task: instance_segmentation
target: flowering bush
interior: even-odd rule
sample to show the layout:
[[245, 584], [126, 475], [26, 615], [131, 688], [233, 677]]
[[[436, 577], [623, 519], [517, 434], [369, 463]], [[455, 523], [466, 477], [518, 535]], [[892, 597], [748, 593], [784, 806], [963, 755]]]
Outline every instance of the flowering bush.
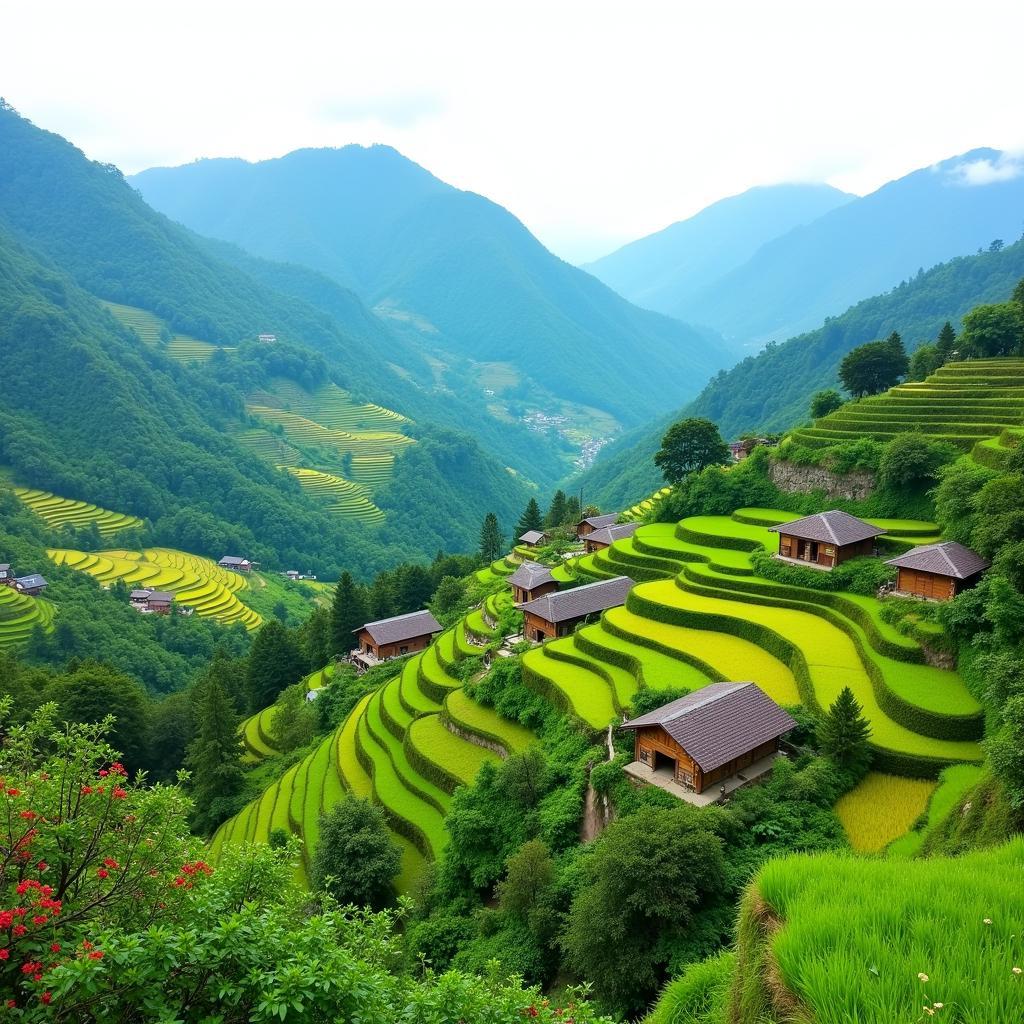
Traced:
[[[102, 736], [109, 725], [54, 727], [52, 707], [46, 707], [25, 726], [7, 730], [0, 757], [0, 1020], [76, 1022], [192, 1022], [347, 1021], [509, 1024], [529, 1019], [546, 1024], [593, 1024], [597, 1019], [578, 993], [567, 1006], [556, 1006], [495, 967], [485, 977], [402, 970], [409, 959], [395, 933], [395, 914], [339, 908], [329, 897], [312, 898], [293, 884], [298, 841], [276, 849], [260, 845], [228, 851], [215, 873], [198, 855], [187, 827], [189, 801], [176, 786], [146, 787], [142, 778], [131, 781]], [[0, 729], [7, 717], [9, 701], [0, 701]]]

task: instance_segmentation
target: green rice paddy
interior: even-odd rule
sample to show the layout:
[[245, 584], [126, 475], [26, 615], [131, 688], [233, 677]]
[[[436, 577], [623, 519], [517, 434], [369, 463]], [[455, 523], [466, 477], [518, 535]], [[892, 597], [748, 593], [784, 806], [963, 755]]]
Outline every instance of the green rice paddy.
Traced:
[[383, 521], [385, 515], [372, 501], [366, 486], [352, 482], [336, 475], [293, 466], [284, 466], [286, 470], [297, 479], [302, 488], [318, 498], [324, 500], [327, 509], [341, 516], [368, 523], [378, 523]]
[[[121, 323], [135, 332], [143, 343], [156, 347], [162, 344], [162, 332], [170, 330], [166, 322], [151, 312], [138, 308], [111, 302], [103, 301], [102, 305]], [[218, 347], [208, 342], [197, 339], [187, 335], [172, 333], [170, 339], [166, 344], [166, 352], [170, 357], [183, 362], [197, 361], [203, 362], [209, 359]]]
[[13, 487], [14, 494], [53, 529], [80, 529], [95, 526], [101, 536], [108, 537], [121, 530], [141, 527], [144, 523], [140, 518], [108, 510], [86, 502], [60, 497], [45, 491], [22, 487]]

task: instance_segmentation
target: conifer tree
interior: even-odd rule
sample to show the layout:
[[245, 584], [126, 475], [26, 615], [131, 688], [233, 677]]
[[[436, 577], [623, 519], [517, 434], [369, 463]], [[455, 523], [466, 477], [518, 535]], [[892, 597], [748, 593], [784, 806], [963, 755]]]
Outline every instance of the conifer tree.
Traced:
[[559, 489], [555, 493], [544, 521], [544, 527], [551, 528], [560, 526], [565, 522], [567, 499], [563, 490]]
[[242, 751], [238, 738], [238, 715], [229, 695], [213, 671], [205, 682], [198, 710], [197, 736], [189, 746], [186, 759], [192, 775], [196, 827], [202, 832], [211, 832], [234, 811], [234, 801], [243, 786], [244, 774], [241, 764]]
[[516, 538], [529, 531], [538, 531], [543, 529], [543, 518], [538, 504], [535, 498], [531, 498], [516, 527]]
[[850, 769], [859, 774], [866, 769], [870, 761], [870, 752], [868, 746], [870, 727], [863, 715], [862, 706], [858, 703], [849, 687], [844, 687], [819, 724], [818, 741], [823, 753], [844, 768]]
[[331, 612], [331, 634], [332, 654], [345, 654], [352, 650], [356, 644], [355, 630], [364, 625], [368, 617], [367, 605], [362, 587], [354, 582], [349, 572], [343, 572], [335, 589]]
[[576, 525], [582, 517], [581, 505], [579, 497], [575, 495], [567, 496], [565, 515], [563, 521], [567, 524]]
[[947, 361], [954, 350], [956, 346], [957, 335], [951, 323], [946, 321], [940, 331], [937, 338], [936, 345], [937, 350], [943, 361]]
[[484, 518], [480, 535], [480, 558], [485, 564], [489, 564], [499, 558], [502, 553], [503, 541], [497, 516], [492, 512], [488, 512]]
[[305, 675], [306, 663], [304, 653], [287, 628], [275, 620], [270, 620], [258, 631], [250, 650], [247, 669], [247, 684], [250, 710], [257, 711], [274, 702], [281, 691], [299, 680]]
[[399, 614], [417, 610], [423, 607], [432, 595], [434, 587], [429, 571], [423, 566], [415, 564], [405, 564], [395, 573], [395, 602]]

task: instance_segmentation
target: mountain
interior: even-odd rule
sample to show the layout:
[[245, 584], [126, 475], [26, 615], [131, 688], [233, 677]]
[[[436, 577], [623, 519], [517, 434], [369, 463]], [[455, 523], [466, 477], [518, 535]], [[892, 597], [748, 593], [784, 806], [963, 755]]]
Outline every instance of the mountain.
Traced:
[[650, 428], [637, 430], [608, 446], [589, 470], [572, 483], [575, 488], [583, 487], [586, 499], [607, 507], [620, 507], [663, 483], [651, 460], [670, 421], [686, 416], [703, 416], [716, 421], [727, 440], [747, 430], [782, 431], [807, 420], [810, 396], [819, 389], [837, 385], [839, 363], [850, 349], [898, 330], [909, 350], [935, 337], [946, 319], [958, 326], [961, 317], [977, 304], [1005, 301], [1024, 275], [1024, 239], [1001, 250], [957, 258], [920, 274], [887, 293], [862, 301], [816, 330], [768, 347], [716, 376], [695, 401]]
[[654, 411], [669, 409], [730, 361], [716, 336], [630, 304], [600, 282], [549, 253], [510, 212], [481, 196], [451, 187], [388, 146], [301, 150], [255, 164], [235, 159], [203, 160], [183, 167], [150, 169], [130, 179], [153, 206], [203, 235], [230, 241], [263, 258], [305, 265], [350, 288], [433, 358], [471, 360], [481, 371], [477, 389], [491, 393], [506, 416], [513, 400], [533, 411], [584, 419], [587, 410], [609, 413], [625, 426], [642, 423]]
[[[215, 255], [190, 232], [149, 208], [115, 168], [91, 162], [68, 141], [38, 128], [4, 105], [0, 109], [0, 377], [5, 385], [1, 461], [21, 482], [148, 519], [165, 542], [219, 557], [227, 549], [250, 551], [269, 564], [302, 565], [329, 577], [344, 567], [363, 575], [410, 557], [475, 548], [480, 520], [492, 509], [507, 523], [517, 515], [529, 496], [526, 485], [468, 435], [437, 427], [427, 417], [431, 409], [460, 402], [413, 379], [431, 376], [431, 369], [414, 348], [372, 315], [359, 298], [330, 282], [316, 307], [297, 294], [318, 284], [304, 268], [280, 269], [276, 287]], [[240, 436], [255, 426], [245, 405], [255, 391], [272, 392], [282, 378], [289, 394], [304, 387], [325, 388], [358, 416], [357, 398], [418, 417], [408, 429], [417, 439], [399, 452], [389, 482], [380, 482], [379, 506], [395, 520], [374, 528], [331, 514], [287, 475], [241, 446]], [[111, 317], [98, 300], [137, 307], [133, 314], [193, 335], [197, 347], [221, 346], [206, 363], [182, 365]], [[416, 487], [398, 487], [409, 448]], [[446, 498], [452, 486], [464, 489], [464, 500], [455, 507]], [[271, 329], [279, 343], [260, 346], [254, 337]], [[310, 454], [331, 458], [321, 442]], [[376, 415], [404, 422], [384, 407]]]
[[891, 289], [923, 268], [988, 247], [994, 239], [1017, 240], [1024, 220], [1024, 163], [992, 149], [978, 149], [906, 175], [868, 195], [845, 204], [763, 245], [748, 261], [673, 310], [673, 314], [711, 325], [733, 342], [754, 344], [789, 337], [811, 328], [862, 299]]
[[701, 293], [724, 275], [746, 263], [763, 244], [856, 198], [826, 184], [782, 184], [752, 188], [741, 194], [719, 200], [693, 216], [633, 242], [582, 267], [635, 304], [676, 317]]

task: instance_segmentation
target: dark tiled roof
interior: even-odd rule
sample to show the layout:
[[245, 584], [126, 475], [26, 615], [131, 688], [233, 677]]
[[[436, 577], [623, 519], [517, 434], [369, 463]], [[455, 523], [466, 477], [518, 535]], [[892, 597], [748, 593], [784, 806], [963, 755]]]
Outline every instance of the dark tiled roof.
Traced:
[[150, 602], [163, 603], [171, 603], [174, 599], [174, 595], [172, 592], [154, 591], [149, 594], [148, 599]]
[[554, 582], [554, 579], [549, 568], [538, 563], [530, 561], [524, 561], [508, 579], [510, 585], [519, 587], [525, 590], [531, 590], [536, 587], [544, 584]]
[[441, 631], [442, 628], [429, 610], [422, 610], [369, 623], [354, 632], [367, 631], [376, 645], [381, 645], [399, 642]]
[[769, 527], [770, 532], [784, 533], [799, 538], [843, 546], [879, 536], [885, 531], [843, 511], [833, 510]]
[[10, 564], [8, 563], [0, 563], [0, 571], [9, 570], [10, 568]]
[[535, 544], [544, 539], [545, 535], [543, 531], [532, 530], [526, 532], [518, 538], [520, 542], [530, 545]]
[[235, 556], [225, 556], [217, 563], [220, 565], [240, 565], [246, 563], [247, 559]]
[[972, 550], [956, 542], [948, 541], [915, 547], [902, 556], [890, 560], [885, 564], [961, 579], [967, 579], [981, 572], [989, 567], [990, 563]]
[[592, 542], [610, 544], [621, 539], [631, 537], [642, 524], [634, 522], [630, 523], [616, 524], [592, 531], [584, 540]]
[[145, 600], [149, 598], [152, 592], [147, 589], [137, 589], [130, 592], [130, 599], [134, 601]]
[[621, 576], [546, 595], [523, 604], [520, 608], [525, 612], [529, 612], [548, 622], [557, 623], [579, 618], [622, 605], [634, 583], [629, 577]]
[[596, 530], [615, 524], [618, 517], [618, 513], [610, 513], [583, 518], [577, 526], [577, 531], [583, 524], [589, 524]]
[[48, 586], [47, 582], [41, 574], [33, 574], [15, 579], [16, 583], [27, 589], [31, 589]]
[[660, 726], [693, 758], [703, 771], [710, 772], [763, 744], [779, 737], [797, 725], [794, 719], [752, 682], [716, 682], [669, 703], [658, 709], [623, 724], [621, 728], [629, 730], [655, 725]]

